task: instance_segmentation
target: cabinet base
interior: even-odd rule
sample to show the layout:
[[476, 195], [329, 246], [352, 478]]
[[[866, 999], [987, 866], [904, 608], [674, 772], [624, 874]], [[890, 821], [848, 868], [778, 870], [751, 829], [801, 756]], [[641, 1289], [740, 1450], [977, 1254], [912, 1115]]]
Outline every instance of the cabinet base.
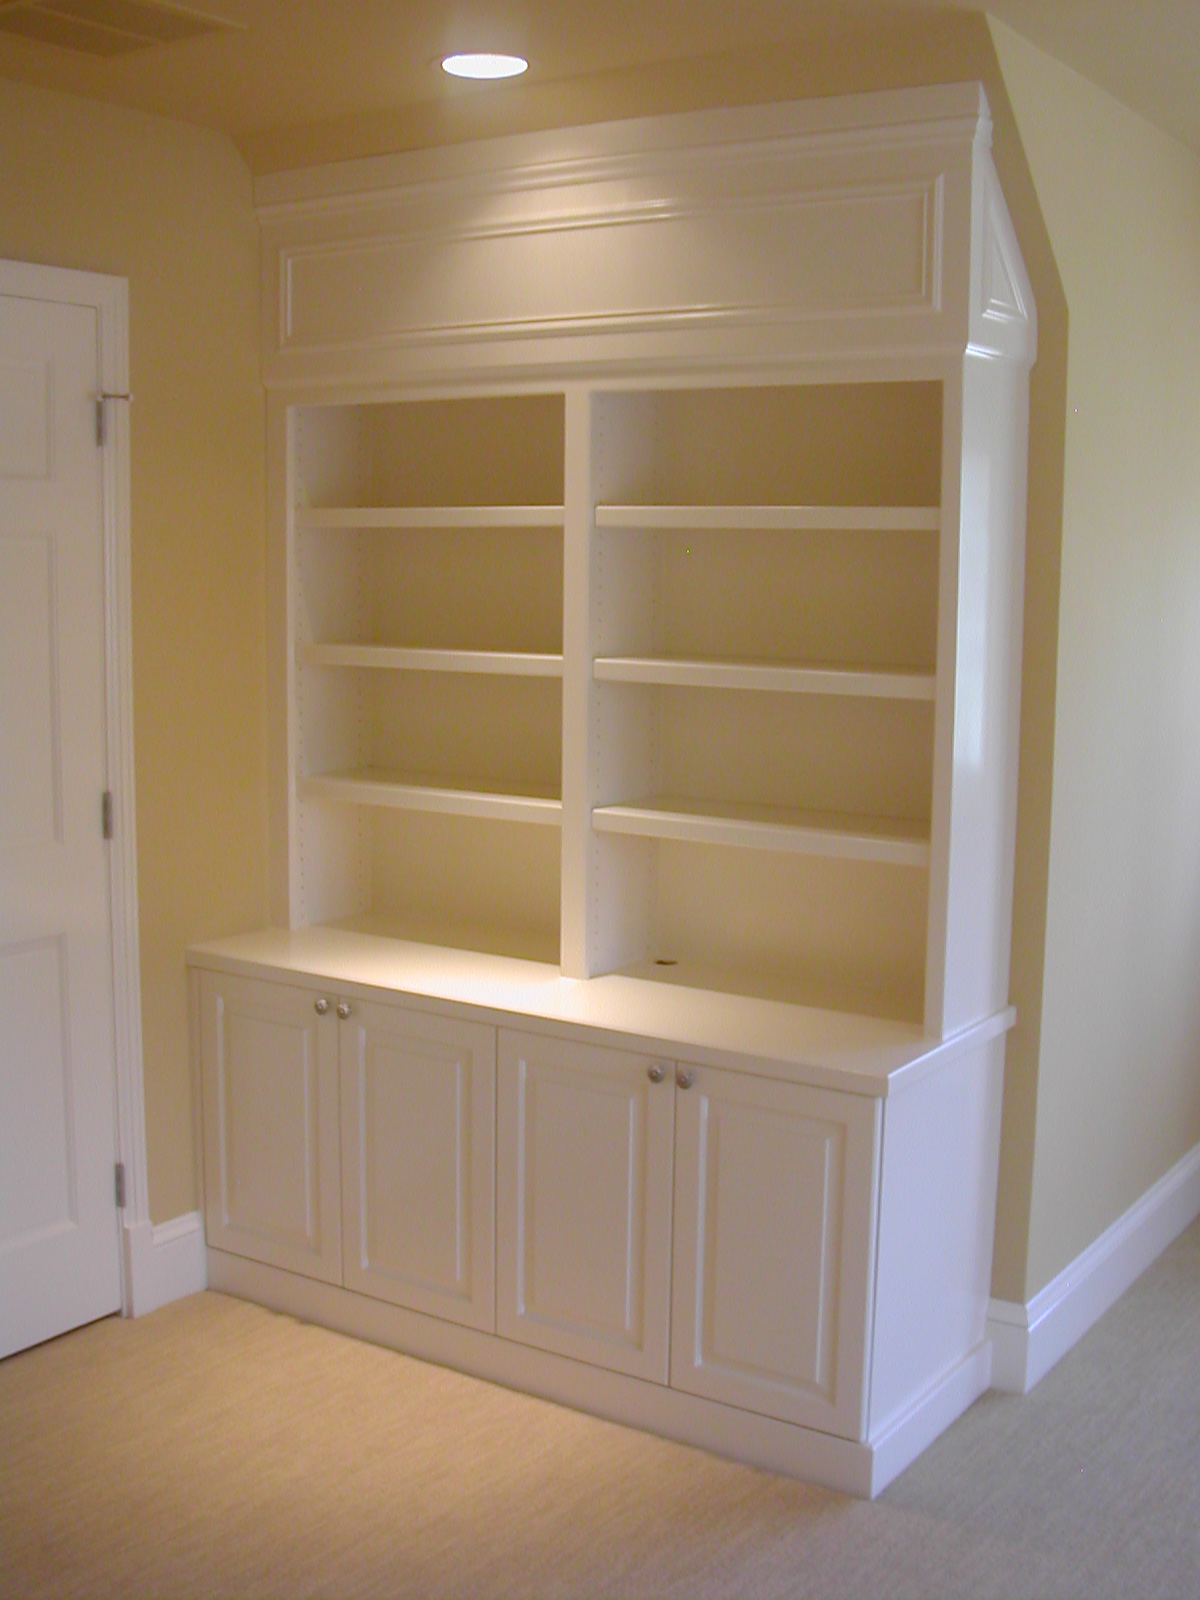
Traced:
[[400, 1352], [755, 1466], [861, 1497], [873, 1498], [989, 1386], [992, 1346], [986, 1341], [929, 1390], [875, 1442], [852, 1441], [685, 1394], [398, 1307], [328, 1284], [210, 1248], [207, 1253], [208, 1287]]

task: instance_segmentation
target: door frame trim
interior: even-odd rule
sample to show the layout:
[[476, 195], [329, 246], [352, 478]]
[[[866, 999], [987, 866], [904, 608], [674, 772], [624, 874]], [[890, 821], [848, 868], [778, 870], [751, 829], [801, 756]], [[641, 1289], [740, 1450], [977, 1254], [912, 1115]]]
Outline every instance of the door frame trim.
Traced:
[[[126, 1203], [120, 1218], [123, 1310], [129, 1316], [136, 1305], [131, 1235], [150, 1228], [147, 1182], [138, 918], [133, 707], [130, 456], [129, 403], [111, 400], [107, 406], [107, 433], [102, 455], [106, 741], [107, 784], [113, 795], [113, 834], [109, 854], [110, 911], [113, 981], [116, 1099], [114, 1114], [116, 1152], [126, 1174]], [[99, 381], [103, 392], [125, 396], [129, 389], [129, 298], [127, 277], [0, 259], [0, 294], [89, 307], [97, 313]]]

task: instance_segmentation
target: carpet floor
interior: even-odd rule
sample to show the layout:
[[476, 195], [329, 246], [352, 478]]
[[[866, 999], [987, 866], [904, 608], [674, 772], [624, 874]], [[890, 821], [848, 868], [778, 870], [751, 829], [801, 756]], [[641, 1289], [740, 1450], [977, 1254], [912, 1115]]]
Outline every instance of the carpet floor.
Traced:
[[873, 1504], [774, 1476], [400, 1356], [214, 1293], [199, 1294], [135, 1321], [107, 1319], [0, 1363], [0, 1596], [469, 1596], [890, 1597], [981, 1596], [1200, 1600], [1200, 1222], [1189, 1229], [1028, 1397], [986, 1395]]

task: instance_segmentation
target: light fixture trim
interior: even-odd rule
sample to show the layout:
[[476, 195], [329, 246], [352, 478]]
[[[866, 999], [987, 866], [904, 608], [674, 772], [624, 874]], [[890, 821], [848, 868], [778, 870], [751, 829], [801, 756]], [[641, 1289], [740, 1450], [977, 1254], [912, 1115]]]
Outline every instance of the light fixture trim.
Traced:
[[441, 64], [444, 71], [455, 77], [489, 81], [519, 76], [527, 70], [528, 61], [520, 55], [491, 52], [467, 52], [450, 54], [443, 58]]

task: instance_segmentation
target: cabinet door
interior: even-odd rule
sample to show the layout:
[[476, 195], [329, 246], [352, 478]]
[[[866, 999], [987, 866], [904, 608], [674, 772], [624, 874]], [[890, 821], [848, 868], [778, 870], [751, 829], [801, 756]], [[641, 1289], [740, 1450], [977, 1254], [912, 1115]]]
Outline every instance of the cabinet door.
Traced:
[[501, 1030], [499, 1043], [497, 1236], [498, 1332], [525, 1343], [661, 1383], [667, 1379], [674, 1100], [670, 1067], [652, 1057]]
[[671, 1387], [850, 1438], [862, 1438], [865, 1419], [865, 1354], [870, 1295], [878, 1110], [875, 1101], [700, 1067], [686, 1069], [692, 1084], [678, 1090]]
[[332, 1007], [320, 1015], [315, 1008], [321, 992], [268, 981], [207, 973], [201, 979], [201, 1043], [207, 1243], [215, 1247], [323, 1280], [338, 1283], [341, 1275], [339, 1191], [337, 1024]]
[[488, 1331], [494, 1331], [494, 1147], [495, 1031], [491, 1027], [387, 1005], [354, 1001], [340, 1029], [345, 1287]]

